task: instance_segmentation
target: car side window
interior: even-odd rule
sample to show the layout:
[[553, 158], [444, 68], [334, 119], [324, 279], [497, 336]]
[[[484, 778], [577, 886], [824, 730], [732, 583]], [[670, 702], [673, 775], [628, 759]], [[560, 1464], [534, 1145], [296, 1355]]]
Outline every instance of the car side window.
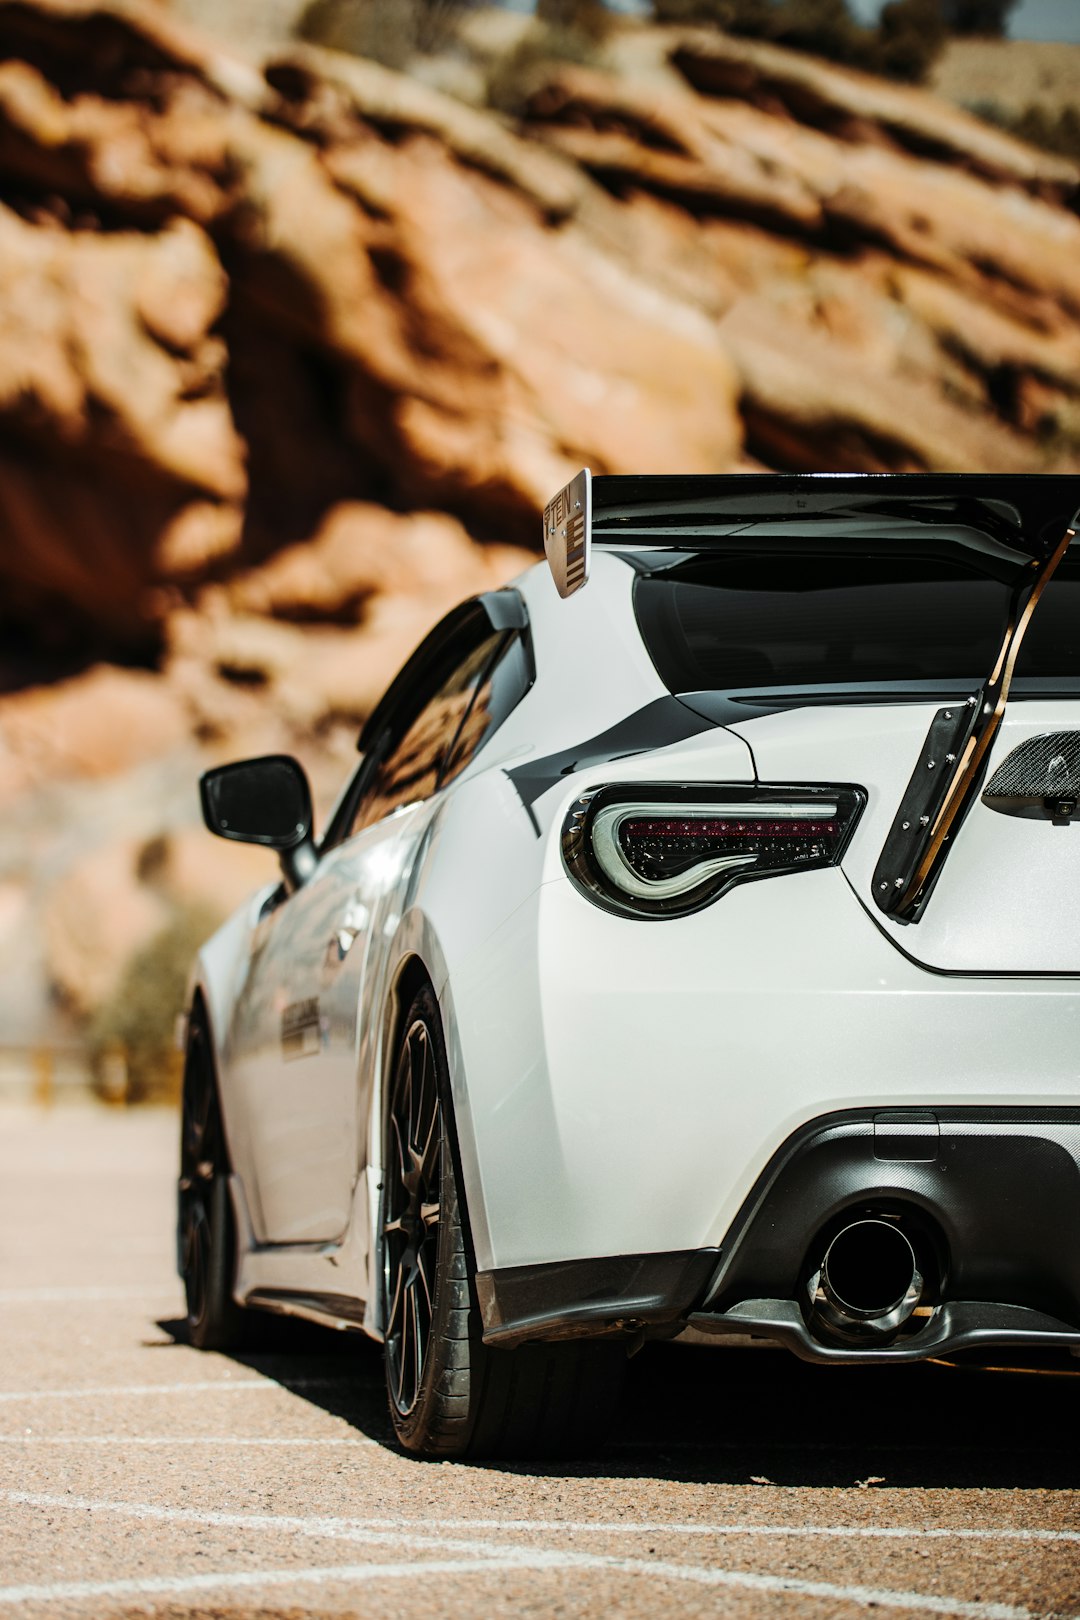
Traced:
[[473, 701], [462, 721], [444, 765], [440, 786], [453, 780], [465, 770], [487, 740], [508, 716], [532, 683], [532, 668], [525, 641], [519, 633], [501, 637], [502, 644], [494, 652], [476, 685]]
[[[365, 783], [346, 837], [380, 820], [399, 807], [431, 796], [445, 779], [452, 755], [457, 775], [480, 744], [458, 750], [459, 738], [479, 689], [485, 681], [490, 684], [489, 669], [508, 637], [506, 632], [492, 632], [470, 648], [398, 734]], [[490, 729], [490, 725], [484, 727], [480, 742]]]

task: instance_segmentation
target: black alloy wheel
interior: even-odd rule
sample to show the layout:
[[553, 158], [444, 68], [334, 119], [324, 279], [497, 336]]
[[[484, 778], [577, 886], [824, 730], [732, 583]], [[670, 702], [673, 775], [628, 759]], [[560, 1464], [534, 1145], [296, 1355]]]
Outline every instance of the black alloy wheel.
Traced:
[[185, 1288], [188, 1332], [191, 1342], [201, 1349], [225, 1350], [239, 1344], [244, 1314], [231, 1297], [235, 1268], [235, 1236], [228, 1184], [228, 1161], [212, 1059], [206, 1030], [196, 1011], [192, 1016], [184, 1073], [181, 1119], [181, 1158], [178, 1191], [178, 1241], [179, 1267]]
[[396, 1060], [387, 1088], [380, 1229], [385, 1365], [390, 1416], [399, 1444], [414, 1454], [432, 1457], [530, 1457], [579, 1454], [600, 1444], [618, 1400], [626, 1361], [625, 1344], [616, 1340], [529, 1344], [512, 1350], [485, 1346], [475, 1286], [476, 1266], [464, 1208], [440, 1009], [431, 987], [418, 990], [402, 1020]]
[[441, 1215], [442, 1158], [444, 1137], [440, 1091], [430, 1028], [424, 1016], [414, 1016], [403, 1038], [391, 1090], [388, 1111], [382, 1222], [387, 1380], [391, 1402], [401, 1418], [409, 1417], [419, 1401], [431, 1348]]

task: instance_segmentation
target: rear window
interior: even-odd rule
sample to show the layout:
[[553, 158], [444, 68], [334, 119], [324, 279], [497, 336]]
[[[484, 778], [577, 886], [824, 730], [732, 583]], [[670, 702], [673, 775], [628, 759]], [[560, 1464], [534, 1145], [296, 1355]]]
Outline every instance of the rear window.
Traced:
[[[893, 555], [839, 556], [765, 552], [703, 556], [656, 574], [639, 577], [635, 589], [635, 608], [643, 639], [662, 679], [672, 692], [788, 690], [821, 686], [889, 687], [911, 683], [939, 683], [948, 687], [981, 685], [991, 670], [1006, 629], [1011, 592], [1004, 582], [979, 575], [949, 558], [912, 558]], [[1032, 625], [1016, 675], [1041, 680], [1080, 676], [1080, 557], [1071, 554], [1048, 589]]]
[[1080, 678], [1080, 542], [1074, 542], [1044, 593], [1023, 642], [1016, 670], [1017, 691], [1022, 692], [1026, 684], [1065, 685], [1070, 678], [1073, 686]]

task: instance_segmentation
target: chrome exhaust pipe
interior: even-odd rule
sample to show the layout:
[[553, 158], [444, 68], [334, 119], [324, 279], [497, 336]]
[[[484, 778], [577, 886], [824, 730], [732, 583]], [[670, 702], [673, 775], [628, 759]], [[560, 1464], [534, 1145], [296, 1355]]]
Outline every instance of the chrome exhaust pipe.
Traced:
[[862, 1218], [851, 1223], [834, 1236], [807, 1284], [812, 1322], [832, 1337], [851, 1342], [885, 1341], [893, 1336], [918, 1306], [925, 1284], [911, 1242], [897, 1224], [882, 1218]]

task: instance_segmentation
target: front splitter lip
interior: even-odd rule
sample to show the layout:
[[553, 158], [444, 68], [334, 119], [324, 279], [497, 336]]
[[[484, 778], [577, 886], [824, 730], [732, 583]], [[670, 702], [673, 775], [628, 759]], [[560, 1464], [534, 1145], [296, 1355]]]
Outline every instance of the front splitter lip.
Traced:
[[1080, 1329], [1036, 1310], [1014, 1305], [982, 1301], [948, 1302], [938, 1306], [920, 1329], [889, 1345], [876, 1347], [843, 1347], [826, 1345], [811, 1334], [797, 1302], [781, 1299], [753, 1299], [740, 1302], [721, 1313], [698, 1311], [689, 1316], [686, 1326], [713, 1338], [758, 1336], [783, 1345], [802, 1359], [816, 1363], [855, 1364], [911, 1363], [964, 1350], [1007, 1347], [1035, 1350], [1080, 1351]]

